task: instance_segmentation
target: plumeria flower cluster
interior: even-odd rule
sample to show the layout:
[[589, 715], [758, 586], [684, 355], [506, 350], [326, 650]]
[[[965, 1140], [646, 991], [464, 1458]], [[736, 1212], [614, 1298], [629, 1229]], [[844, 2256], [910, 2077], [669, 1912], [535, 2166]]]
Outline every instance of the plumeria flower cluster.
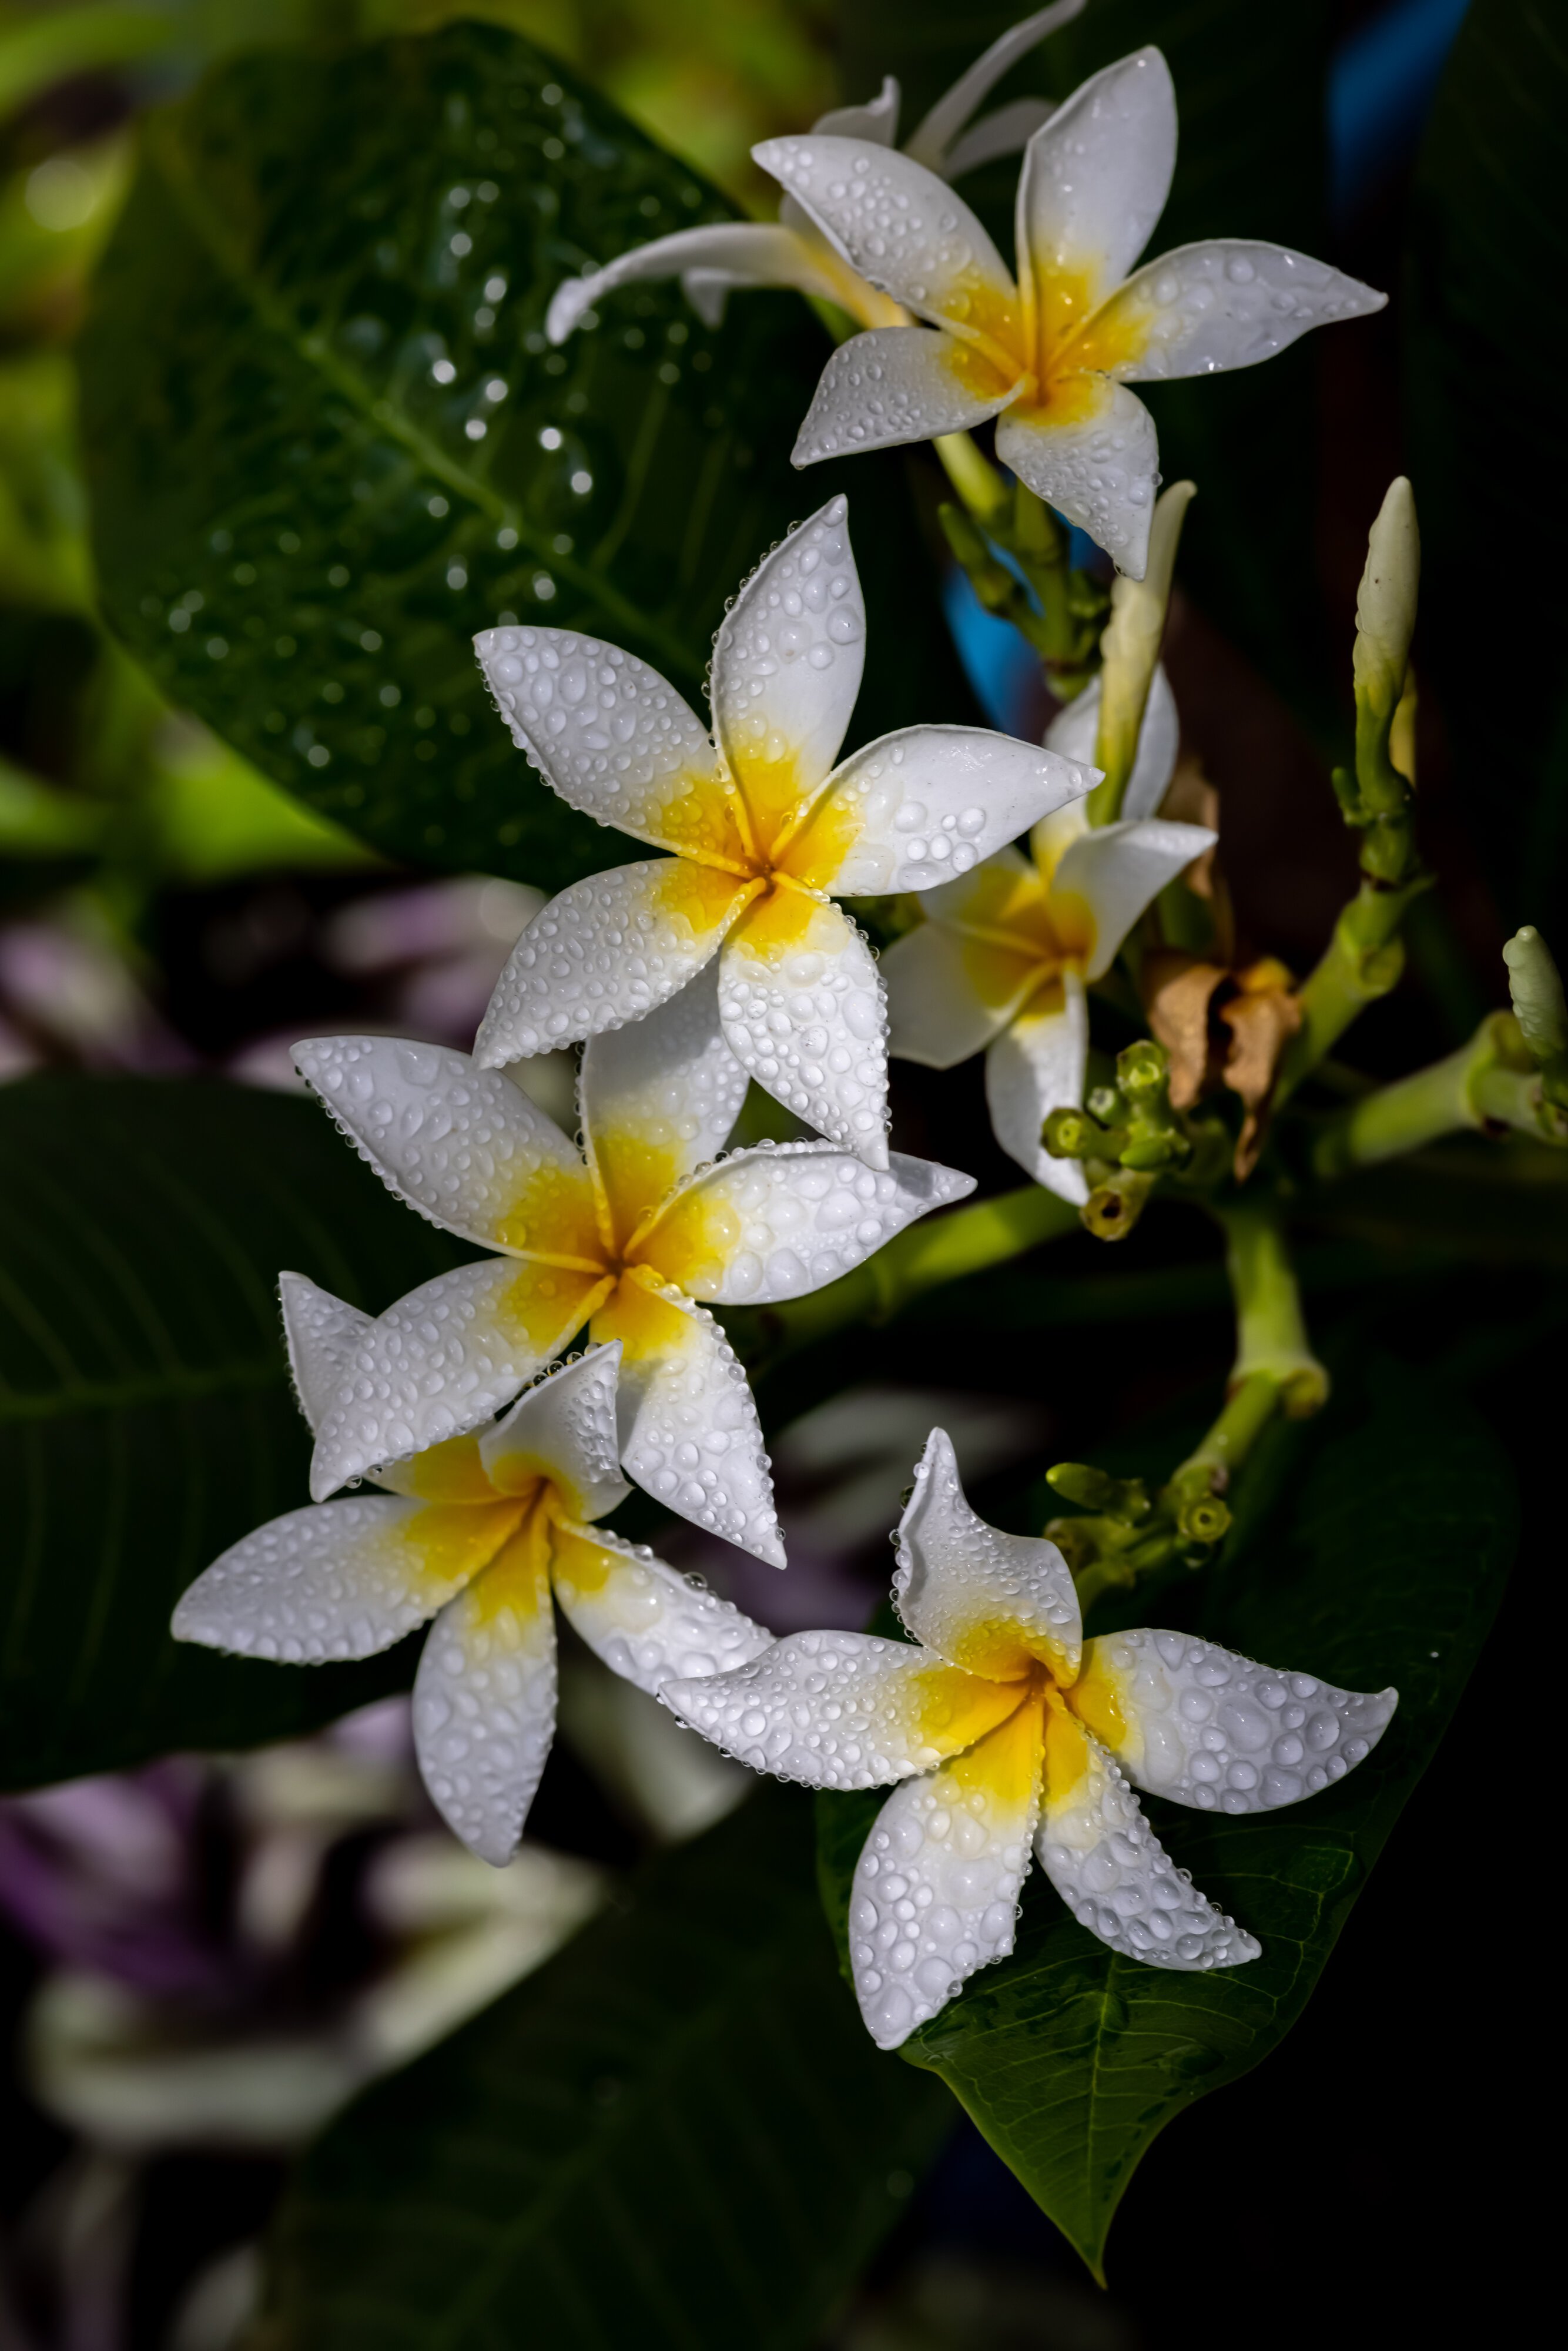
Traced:
[[881, 1169], [825, 1140], [719, 1154], [740, 1109], [747, 1079], [722, 1036], [712, 967], [639, 1022], [591, 1039], [579, 1071], [580, 1150], [507, 1075], [454, 1050], [379, 1037], [319, 1039], [296, 1048], [298, 1068], [389, 1188], [436, 1224], [497, 1254], [432, 1280], [358, 1330], [319, 1416], [311, 1489], [320, 1499], [348, 1480], [480, 1426], [585, 1327], [599, 1344], [621, 1342], [620, 1444], [629, 1475], [671, 1510], [779, 1567], [785, 1563], [759, 1424], [746, 1376], [706, 1304], [775, 1302], [808, 1292], [850, 1270], [915, 1217], [973, 1189], [968, 1176], [895, 1153]]
[[[679, 277], [687, 298], [706, 324], [718, 325], [731, 290], [749, 287], [788, 287], [838, 306], [867, 328], [908, 323], [909, 313], [850, 265], [792, 198], [784, 197], [777, 224], [724, 223], [686, 230], [649, 243], [558, 288], [547, 316], [546, 335], [554, 345], [564, 341], [595, 303], [625, 284]], [[1087, 0], [1057, 0], [1001, 35], [933, 107], [901, 151], [946, 181], [1019, 150], [1051, 109], [1037, 99], [1017, 99], [975, 123], [970, 119], [996, 84], [1028, 52], [1081, 13]], [[830, 110], [812, 126], [815, 134], [850, 137], [893, 148], [897, 142], [901, 95], [897, 80], [887, 76], [877, 97], [865, 104]]]
[[[482, 1433], [449, 1438], [374, 1478], [384, 1491], [303, 1508], [269, 1522], [225, 1552], [184, 1594], [172, 1619], [175, 1637], [244, 1655], [302, 1664], [372, 1656], [434, 1617], [415, 1679], [413, 1721], [418, 1764], [432, 1797], [455, 1834], [480, 1857], [500, 1866], [515, 1853], [554, 1737], [556, 1705], [556, 1643], [551, 1594], [577, 1633], [615, 1672], [651, 1692], [668, 1676], [731, 1667], [760, 1653], [772, 1637], [716, 1596], [595, 1524], [630, 1492], [619, 1467], [616, 1395], [619, 1344], [597, 1348], [551, 1372]], [[281, 1280], [287, 1334], [301, 1407], [314, 1427], [328, 1410], [369, 1318], [297, 1274]]]
[[878, 738], [834, 766], [862, 682], [866, 619], [841, 497], [835, 497], [760, 563], [736, 600], [716, 637], [712, 671], [713, 738], [673, 687], [622, 648], [561, 630], [510, 624], [476, 640], [483, 671], [518, 745], [564, 800], [669, 852], [573, 883], [543, 908], [521, 936], [477, 1036], [476, 1061], [493, 1068], [621, 1026], [664, 1001], [716, 956], [722, 1031], [739, 1064], [790, 1111], [877, 1169], [887, 1167], [886, 1026], [883, 986], [867, 943], [832, 898], [926, 889], [965, 872], [1097, 780], [1096, 769], [988, 730], [949, 725], [915, 726]]
[[[1042, 1144], [1041, 1129], [1051, 1110], [1082, 1103], [1089, 1043], [1086, 985], [1105, 976], [1134, 925], [1164, 887], [1217, 842], [1212, 830], [1155, 817], [1174, 774], [1178, 743], [1176, 707], [1163, 668], [1155, 673], [1119, 821], [1092, 829], [1082, 800], [1069, 804], [1034, 826], [1029, 856], [1009, 844], [968, 873], [941, 885], [922, 900], [923, 923], [895, 942], [883, 958], [894, 1055], [945, 1070], [985, 1050], [988, 1101], [998, 1142], [1036, 1182], [1079, 1205], [1089, 1196], [1081, 1164], [1052, 1156]], [[1092, 751], [1099, 717], [1098, 679], [1055, 719], [1046, 740], [1073, 761]]]
[[977, 1970], [1011, 1952], [1022, 1886], [1034, 1858], [1081, 1923], [1112, 1950], [1151, 1965], [1188, 1971], [1231, 1968], [1259, 1956], [1258, 1941], [1214, 1907], [1168, 1857], [1142, 1814], [1135, 1789], [1205, 1811], [1239, 1814], [1270, 1811], [1328, 1787], [1365, 1758], [1395, 1713], [1397, 1692], [1350, 1693], [1307, 1674], [1276, 1671], [1181, 1632], [1139, 1628], [1084, 1641], [1076, 1591], [1062, 1554], [1049, 1540], [1011, 1537], [984, 1523], [967, 1506], [949, 1439], [933, 1430], [898, 1531], [894, 1599], [911, 1642], [844, 1632], [794, 1634], [717, 1676], [669, 1678], [660, 1695], [682, 1720], [752, 1769], [831, 1791], [899, 1783], [879, 1813], [855, 1868], [849, 1924], [852, 1969], [862, 2013], [878, 2045], [893, 2049], [944, 2007]]

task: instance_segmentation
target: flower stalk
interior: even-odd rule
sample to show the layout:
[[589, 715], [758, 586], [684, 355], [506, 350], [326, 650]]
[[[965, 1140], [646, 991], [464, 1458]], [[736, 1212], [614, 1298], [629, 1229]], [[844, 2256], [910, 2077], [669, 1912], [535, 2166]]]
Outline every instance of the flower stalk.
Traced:
[[965, 432], [940, 436], [933, 444], [962, 503], [944, 502], [937, 514], [950, 550], [967, 577], [983, 609], [1017, 629], [1040, 658], [1049, 691], [1061, 702], [1072, 700], [1092, 674], [1096, 635], [1105, 609], [1105, 591], [1088, 573], [1072, 570], [1069, 561], [1070, 539], [1050, 507], [1020, 481], [1009, 484]]
[[1568, 1144], [1568, 1108], [1551, 1099], [1514, 1015], [1497, 1011], [1488, 1016], [1468, 1044], [1432, 1065], [1356, 1100], [1323, 1124], [1312, 1143], [1310, 1163], [1312, 1174], [1326, 1180], [1421, 1148], [1444, 1135], [1467, 1129], [1494, 1132], [1510, 1128], [1557, 1144]]

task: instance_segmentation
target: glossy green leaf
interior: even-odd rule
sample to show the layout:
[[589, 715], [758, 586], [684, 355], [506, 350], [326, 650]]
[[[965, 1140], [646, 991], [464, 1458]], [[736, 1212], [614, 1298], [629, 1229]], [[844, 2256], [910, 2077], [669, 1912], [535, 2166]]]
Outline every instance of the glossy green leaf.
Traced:
[[505, 617], [581, 629], [636, 651], [695, 702], [723, 606], [769, 545], [848, 480], [855, 547], [884, 627], [873, 631], [858, 731], [967, 713], [908, 508], [898, 456], [801, 482], [787, 459], [829, 345], [805, 304], [788, 293], [737, 297], [719, 333], [702, 328], [674, 284], [629, 289], [607, 304], [603, 324], [549, 351], [541, 329], [549, 298], [563, 277], [664, 233], [727, 215], [725, 200], [544, 55], [500, 29], [466, 21], [431, 35], [320, 55], [266, 53], [230, 63], [148, 130], [141, 173], [99, 273], [83, 351], [83, 434], [105, 611], [171, 698], [201, 715], [267, 774], [387, 853], [416, 862], [512, 874], [548, 888], [618, 861], [626, 848], [542, 788], [491, 708], [472, 655], [471, 633]]
[[218, 1083], [60, 1077], [9, 1086], [0, 1103], [0, 1451], [8, 1530], [0, 1573], [0, 1788], [24, 1787], [134, 1762], [180, 1748], [233, 1749], [302, 1732], [409, 1680], [413, 1667], [402, 1651], [361, 1666], [287, 1671], [172, 1643], [166, 1628], [174, 1600], [214, 1554], [260, 1521], [307, 1501], [308, 1435], [289, 1391], [275, 1291], [277, 1270], [292, 1266], [371, 1311], [469, 1254], [393, 1201], [309, 1102]]
[[[1177, 91], [1181, 135], [1172, 197], [1152, 239], [1153, 251], [1214, 235], [1260, 236], [1316, 255], [1326, 251], [1324, 89], [1331, 13], [1323, 0], [1261, 9], [1251, 0], [1092, 0], [1092, 5], [1012, 70], [989, 104], [1029, 93], [1060, 100], [1099, 68], [1150, 42], [1166, 53]], [[1156, 417], [1165, 478], [1194, 477], [1200, 492], [1183, 535], [1182, 580], [1224, 630], [1286, 690], [1308, 705], [1322, 695], [1322, 626], [1315, 590], [1312, 355], [1311, 339], [1266, 365], [1212, 379], [1138, 388]], [[869, 98], [887, 72], [901, 78], [905, 134], [959, 72], [1024, 10], [1008, 0], [956, 10], [946, 0], [840, 0], [845, 96]], [[1018, 162], [1011, 159], [965, 177], [960, 187], [1010, 256]]]
[[789, 2351], [818, 2342], [822, 2323], [888, 2226], [952, 2120], [951, 2102], [935, 2084], [876, 2059], [837, 1971], [812, 1882], [810, 1805], [799, 1794], [765, 1783], [717, 1829], [653, 1864], [621, 1907], [458, 2034], [354, 2106], [305, 2159], [275, 2228], [268, 2309], [256, 2338], [266, 2351]]
[[[1536, 922], [1563, 947], [1568, 926], [1568, 700], [1560, 663], [1568, 604], [1559, 552], [1568, 533], [1567, 327], [1553, 292], [1568, 269], [1568, 214], [1562, 198], [1562, 127], [1568, 110], [1568, 23], [1549, 0], [1472, 0], [1435, 101], [1411, 199], [1404, 376], [1423, 544], [1422, 604], [1416, 661], [1437, 691], [1451, 730], [1467, 794], [1486, 814], [1475, 835], [1507, 924]], [[1524, 567], [1517, 590], [1499, 592], [1502, 566]]]
[[[1207, 1577], [1174, 1579], [1092, 1619], [1091, 1630], [1150, 1621], [1188, 1627], [1248, 1656], [1357, 1688], [1399, 1687], [1400, 1708], [1374, 1756], [1336, 1787], [1276, 1815], [1219, 1819], [1145, 1799], [1161, 1842], [1202, 1890], [1262, 1941], [1262, 1957], [1234, 1972], [1188, 1976], [1145, 1967], [1112, 1954], [1077, 1923], [1038, 1872], [1030, 1875], [1014, 1956], [972, 1980], [965, 1994], [909, 2040], [904, 2055], [945, 2079], [1005, 2160], [1098, 2273], [1111, 2219], [1142, 2154], [1183, 2107], [1255, 2066], [1297, 2022], [1366, 1876], [1451, 1715], [1496, 1609], [1515, 1541], [1516, 1505], [1511, 1473], [1488, 1430], [1463, 1404], [1390, 1360], [1382, 1360], [1309, 1431], [1281, 1426], [1243, 1485], [1237, 1532], [1223, 1562]], [[853, 1864], [880, 1798], [819, 1798], [824, 1891], [841, 1938]]]

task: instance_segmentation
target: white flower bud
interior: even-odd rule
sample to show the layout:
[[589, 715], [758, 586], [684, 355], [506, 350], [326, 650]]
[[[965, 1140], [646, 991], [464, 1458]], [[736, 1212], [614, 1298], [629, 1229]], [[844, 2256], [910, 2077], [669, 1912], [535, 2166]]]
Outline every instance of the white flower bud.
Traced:
[[1407, 477], [1399, 476], [1390, 485], [1369, 536], [1367, 559], [1357, 596], [1354, 676], [1358, 701], [1364, 699], [1379, 714], [1391, 714], [1398, 704], [1404, 684], [1416, 616], [1420, 556], [1418, 528], [1412, 488]]
[[1539, 1065], [1568, 1050], [1568, 1008], [1560, 974], [1547, 945], [1534, 926], [1526, 925], [1503, 946], [1502, 953], [1509, 970], [1510, 991], [1514, 1012], [1528, 1047]]
[[1116, 813], [1136, 757], [1139, 736], [1164, 633], [1176, 549], [1186, 508], [1196, 492], [1194, 484], [1186, 480], [1166, 487], [1156, 502], [1152, 520], [1147, 564], [1141, 580], [1119, 574], [1113, 586], [1111, 617], [1102, 637], [1101, 705], [1094, 761], [1117, 786]]

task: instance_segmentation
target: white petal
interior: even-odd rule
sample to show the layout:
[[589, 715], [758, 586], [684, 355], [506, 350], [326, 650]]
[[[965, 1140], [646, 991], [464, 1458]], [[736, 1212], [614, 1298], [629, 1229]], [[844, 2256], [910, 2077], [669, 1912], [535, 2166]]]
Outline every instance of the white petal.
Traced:
[[685, 297], [704, 324], [716, 331], [723, 323], [730, 293], [752, 281], [718, 270], [692, 269], [682, 272], [681, 284]]
[[549, 1222], [551, 1206], [559, 1207], [565, 1233], [575, 1233], [588, 1189], [579, 1155], [558, 1127], [507, 1078], [454, 1050], [382, 1037], [348, 1037], [308, 1040], [292, 1049], [296, 1066], [345, 1134], [392, 1192], [432, 1221], [482, 1246], [507, 1248], [538, 1245], [524, 1240], [529, 1203], [537, 1204], [533, 1223]]
[[861, 105], [852, 105], [831, 110], [817, 118], [811, 127], [813, 133], [862, 139], [886, 147], [896, 144], [901, 93], [897, 78], [887, 75], [876, 98]]
[[780, 888], [743, 917], [727, 939], [719, 965], [719, 1005], [725, 1036], [737, 1057], [768, 1092], [821, 1133], [878, 1168], [887, 1165], [886, 1023], [883, 996], [874, 960], [861, 932], [835, 905]]
[[740, 1152], [686, 1185], [638, 1245], [637, 1258], [691, 1296], [722, 1304], [776, 1302], [813, 1291], [851, 1270], [915, 1219], [974, 1190], [974, 1178], [935, 1164], [894, 1153], [886, 1170], [873, 1170], [853, 1155], [828, 1143], [803, 1143]]
[[951, 1069], [988, 1045], [1006, 1026], [1038, 983], [1038, 969], [1018, 957], [1014, 993], [998, 1002], [988, 999], [977, 986], [971, 968], [970, 943], [957, 931], [927, 920], [894, 942], [882, 956], [879, 967], [887, 993], [890, 1025], [890, 1054], [936, 1069]]
[[475, 1060], [481, 1068], [499, 1067], [638, 1019], [682, 988], [711, 956], [749, 886], [739, 878], [679, 857], [635, 862], [579, 881], [549, 903], [523, 933], [499, 979], [476, 1040]]
[[862, 141], [810, 135], [770, 140], [753, 149], [754, 161], [776, 178], [864, 278], [918, 313], [963, 325], [983, 312], [1016, 316], [1016, 291], [1004, 262], [979, 220], [943, 181], [907, 156]]
[[1121, 281], [1144, 247], [1165, 206], [1176, 162], [1177, 126], [1175, 93], [1166, 64], [1158, 49], [1146, 47], [1095, 74], [1066, 100], [1030, 141], [1019, 182], [1017, 231], [1020, 252], [1028, 250], [1050, 351], [1056, 340], [1051, 328], [1060, 313], [1051, 279], [1086, 279], [1075, 314], [1079, 320]]
[[751, 1661], [706, 1679], [675, 1681], [662, 1693], [673, 1712], [736, 1760], [756, 1771], [821, 1789], [850, 1790], [883, 1785], [925, 1771], [984, 1736], [1018, 1708], [1021, 1692], [958, 1670], [921, 1647], [858, 1632], [800, 1633], [770, 1644]]
[[621, 1387], [622, 1461], [643, 1489], [671, 1510], [776, 1566], [786, 1565], [762, 1433], [747, 1376], [718, 1322], [704, 1309], [671, 1290], [655, 1290], [634, 1277], [622, 1281], [616, 1297], [594, 1324], [595, 1336], [627, 1340]]
[[350, 1360], [371, 1318], [295, 1271], [282, 1271], [277, 1280], [290, 1372], [302, 1414], [314, 1434], [345, 1376]]
[[814, 885], [848, 896], [925, 890], [963, 875], [1024, 832], [1048, 812], [1082, 797], [1099, 779], [1099, 771], [990, 729], [925, 724], [880, 737], [847, 759], [836, 771], [790, 850], [790, 868]]
[[1081, 1163], [1049, 1155], [1040, 1137], [1044, 1120], [1052, 1109], [1082, 1104], [1087, 1065], [1088, 1041], [1087, 1001], [1080, 976], [1071, 968], [1063, 971], [1061, 1001], [1056, 1009], [1026, 1008], [987, 1050], [986, 1092], [994, 1132], [1003, 1149], [1041, 1186], [1077, 1205], [1088, 1199], [1088, 1188]]
[[[1325, 264], [1281, 246], [1252, 240], [1223, 239], [1177, 248], [1144, 266], [1095, 312], [1084, 328], [1085, 350], [1128, 350], [1124, 360], [1088, 359], [1124, 381], [1156, 381], [1237, 369], [1267, 360], [1316, 326], [1371, 314], [1384, 308], [1388, 298]], [[1071, 344], [1063, 353], [1064, 364], [1072, 361]]]
[[1274, 1670], [1182, 1632], [1140, 1629], [1102, 1636], [1086, 1644], [1082, 1675], [1068, 1699], [1140, 1788], [1201, 1809], [1239, 1813], [1267, 1811], [1317, 1792], [1364, 1760], [1393, 1717], [1398, 1696], [1392, 1688], [1375, 1694], [1349, 1692], [1311, 1675]]
[[997, 429], [997, 455], [1039, 496], [1093, 538], [1131, 578], [1144, 577], [1156, 487], [1157, 445], [1153, 418], [1133, 392], [1106, 378], [1086, 375], [1069, 380], [1082, 393], [1062, 406], [1062, 422], [1051, 422], [1051, 412], [1011, 413], [1001, 417]]
[[579, 1089], [580, 1113], [588, 1155], [612, 1232], [622, 1246], [654, 1207], [679, 1182], [722, 1150], [743, 1104], [748, 1079], [724, 1038], [718, 1013], [716, 962], [711, 962], [679, 992], [638, 1022], [591, 1039], [583, 1052]]
[[1075, 1587], [1061, 1551], [1046, 1539], [1012, 1536], [988, 1525], [971, 1510], [964, 1493], [951, 1441], [941, 1428], [933, 1430], [915, 1472], [914, 1489], [898, 1531], [894, 1601], [904, 1624], [926, 1646], [967, 1671], [1015, 1681], [1039, 1661], [1068, 1675], [1077, 1670], [1082, 1635]]
[[954, 182], [985, 163], [1020, 152], [1054, 110], [1050, 101], [1024, 97], [1006, 104], [978, 120], [954, 143], [942, 162], [942, 176]]
[[372, 1322], [356, 1350], [346, 1382], [320, 1425], [311, 1474], [311, 1491], [323, 1498], [347, 1480], [481, 1426], [564, 1345], [584, 1321], [601, 1284], [594, 1276], [504, 1258], [456, 1269], [414, 1290]]
[[1035, 1848], [1040, 1865], [1080, 1923], [1113, 1950], [1147, 1964], [1187, 1972], [1233, 1967], [1258, 1957], [1261, 1946], [1210, 1904], [1176, 1867], [1154, 1835], [1125, 1778], [1104, 1749], [1069, 1717], [1052, 1712], [1048, 1727], [1046, 1792]]
[[443, 1506], [388, 1496], [355, 1497], [298, 1510], [265, 1524], [224, 1552], [188, 1589], [173, 1612], [173, 1637], [244, 1655], [296, 1664], [361, 1658], [383, 1650], [422, 1623], [486, 1563], [508, 1534], [517, 1514], [506, 1506]]
[[541, 1475], [553, 1484], [564, 1510], [576, 1520], [591, 1521], [612, 1511], [631, 1491], [619, 1468], [617, 1385], [622, 1349], [613, 1345], [595, 1348], [546, 1374], [525, 1392], [504, 1419], [482, 1435], [478, 1448], [485, 1469], [498, 1493], [525, 1493]]
[[[1174, 772], [1179, 747], [1179, 717], [1167, 674], [1160, 663], [1155, 668], [1143, 722], [1133, 772], [1125, 788], [1122, 813], [1126, 820], [1152, 817], [1161, 805]], [[1082, 764], [1093, 761], [1101, 705], [1101, 678], [1097, 675], [1083, 691], [1060, 712], [1048, 729], [1046, 742], [1063, 758]]]
[[[950, 176], [961, 167], [955, 162], [953, 146], [976, 110], [1012, 66], [1050, 36], [1081, 14], [1087, 0], [1053, 0], [1053, 4], [1035, 12], [1005, 30], [936, 101], [904, 144], [904, 152], [934, 172], [945, 172]], [[1032, 107], [1040, 101], [1024, 100], [1019, 103]]]
[[673, 1570], [644, 1547], [582, 1528], [557, 1527], [552, 1575], [557, 1600], [575, 1630], [612, 1670], [647, 1692], [657, 1692], [673, 1677], [722, 1675], [772, 1646], [773, 1635], [716, 1593]]
[[810, 248], [788, 228], [770, 224], [721, 223], [684, 230], [634, 248], [591, 276], [565, 280], [553, 295], [546, 318], [547, 340], [557, 346], [567, 340], [585, 310], [624, 284], [685, 277], [687, 273], [721, 274], [729, 284], [793, 287], [808, 294], [832, 298], [831, 288], [812, 266]]
[[833, 456], [914, 443], [971, 428], [998, 413], [1016, 392], [1018, 380], [976, 360], [969, 346], [925, 327], [889, 326], [864, 331], [840, 346], [828, 360], [790, 457], [797, 468]]
[[941, 2009], [976, 1970], [1009, 1954], [1013, 1946], [1018, 1902], [1028, 1869], [1040, 1790], [1040, 1706], [1027, 1702], [968, 1752], [896, 1790], [881, 1810], [857, 1864], [848, 1918], [851, 1964], [862, 2015], [879, 2047], [893, 2048]]
[[678, 693], [645, 663], [616, 645], [570, 632], [528, 625], [507, 625], [481, 632], [473, 640], [482, 674], [515, 741], [559, 796], [602, 824], [614, 825], [664, 848], [683, 849], [714, 839], [712, 810], [723, 800], [716, 762], [708, 733]]
[[716, 639], [711, 691], [716, 733], [729, 769], [750, 809], [759, 847], [767, 848], [781, 817], [791, 814], [829, 772], [846, 731], [860, 687], [864, 655], [865, 613], [848, 531], [846, 500], [837, 496], [765, 558], [739, 592]]
[[413, 1724], [416, 1753], [427, 1789], [452, 1830], [473, 1852], [497, 1867], [506, 1865], [516, 1850], [553, 1740], [556, 1711], [556, 1643], [544, 1540], [531, 1531], [518, 1537], [478, 1580], [442, 1612], [426, 1640], [413, 1690]]
[[1061, 856], [1052, 881], [1051, 894], [1079, 899], [1091, 911], [1094, 935], [1086, 967], [1088, 978], [1096, 979], [1108, 970], [1129, 931], [1162, 889], [1218, 840], [1212, 830], [1159, 819], [1116, 822], [1082, 834]]

